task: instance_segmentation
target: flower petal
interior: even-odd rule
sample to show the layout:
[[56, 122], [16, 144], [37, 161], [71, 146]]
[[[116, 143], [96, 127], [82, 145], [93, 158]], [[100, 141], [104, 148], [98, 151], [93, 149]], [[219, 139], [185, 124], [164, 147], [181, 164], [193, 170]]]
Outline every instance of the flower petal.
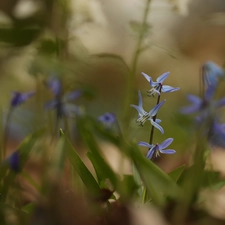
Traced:
[[138, 145], [140, 146], [149, 147], [147, 148], [151, 148], [155, 145], [150, 144], [146, 142], [139, 142]]
[[200, 108], [200, 106], [198, 105], [190, 105], [192, 106], [185, 107], [180, 110], [181, 113], [186, 114], [197, 112]]
[[193, 95], [189, 95], [191, 94], [187, 95], [188, 100], [193, 103], [197, 105], [200, 105], [202, 103], [202, 99], [197, 96]]
[[156, 128], [163, 134], [164, 132], [163, 128], [158, 124], [151, 119], [150, 120], [151, 124]]
[[153, 109], [149, 111], [149, 114], [151, 117], [155, 116], [158, 112], [158, 111], [165, 102], [167, 100], [163, 100], [163, 101], [156, 105]]
[[172, 149], [169, 149], [165, 150], [161, 150], [159, 151], [163, 154], [172, 154], [176, 153], [176, 151]]
[[134, 108], [138, 111], [140, 117], [141, 116], [142, 116], [146, 114], [146, 113], [143, 108], [140, 107], [132, 104], [130, 106]]
[[179, 90], [181, 89], [178, 87], [175, 88], [167, 85], [163, 85], [161, 91], [165, 93], [172, 92]]
[[58, 103], [58, 100], [54, 99], [55, 100], [51, 100], [45, 103], [44, 108], [47, 109], [51, 109], [56, 107]]
[[155, 152], [155, 148], [153, 148], [155, 147], [151, 148], [148, 152], [146, 156], [148, 159], [152, 159]]
[[143, 72], [142, 73], [142, 74], [146, 79], [149, 83], [152, 78]]
[[77, 90], [72, 92], [71, 92], [65, 95], [64, 94], [63, 100], [68, 101], [72, 101], [80, 97], [82, 93], [82, 91], [81, 90]]
[[165, 79], [169, 76], [170, 72], [165, 72], [167, 73], [164, 73], [155, 80], [159, 83], [163, 83]]
[[172, 143], [174, 139], [173, 138], [169, 138], [165, 140], [159, 145], [159, 151], [161, 149], [165, 149], [167, 147]]
[[225, 98], [222, 99], [217, 101], [215, 104], [216, 107], [221, 107], [225, 105]]

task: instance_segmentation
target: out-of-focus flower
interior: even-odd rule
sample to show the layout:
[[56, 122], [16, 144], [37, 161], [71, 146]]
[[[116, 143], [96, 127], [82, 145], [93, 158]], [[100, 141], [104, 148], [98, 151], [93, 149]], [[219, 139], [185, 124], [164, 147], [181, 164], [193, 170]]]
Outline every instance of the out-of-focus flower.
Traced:
[[16, 151], [10, 155], [8, 159], [8, 161], [10, 169], [11, 169], [16, 172], [19, 172], [21, 168], [20, 167], [20, 156], [18, 151]]
[[161, 95], [160, 94], [161, 92], [165, 92], [165, 93], [169, 92], [173, 92], [178, 90], [181, 88], [177, 87], [175, 88], [167, 85], [163, 85], [164, 80], [169, 76], [170, 72], [167, 72], [163, 74], [156, 79], [156, 82], [153, 82], [151, 77], [146, 74], [143, 71], [142, 74], [150, 84], [150, 85], [152, 88], [148, 91], [147, 91], [149, 96], [155, 96], [155, 94]]
[[207, 89], [203, 98], [203, 99], [197, 96], [193, 95], [189, 95], [187, 96], [188, 100], [193, 104], [190, 106], [184, 107], [181, 111], [182, 113], [187, 114], [197, 112], [203, 112], [203, 114], [207, 113], [207, 111], [210, 112], [216, 108], [220, 107], [225, 105], [225, 98], [223, 98], [217, 101], [212, 100], [214, 95], [215, 89], [213, 85], [210, 85]]
[[62, 92], [62, 90], [60, 81], [56, 78], [51, 77], [47, 84], [47, 85], [52, 91], [54, 95], [54, 99], [49, 101], [45, 104], [45, 108], [48, 109], [54, 109], [56, 110], [57, 118], [61, 118], [65, 116], [65, 117], [69, 117], [73, 114], [79, 114], [80, 111], [78, 106], [75, 105], [71, 103], [70, 102], [75, 100], [80, 97], [82, 93], [81, 90], [77, 90], [66, 94], [62, 96], [61, 90]]
[[148, 112], [146, 112], [143, 108], [142, 98], [141, 93], [142, 92], [138, 91], [138, 96], [139, 100], [138, 102], [138, 106], [136, 105], [131, 104], [131, 107], [135, 108], [138, 112], [138, 117], [137, 121], [139, 124], [139, 125], [143, 126], [146, 121], [149, 120], [154, 127], [160, 130], [161, 133], [164, 133], [164, 131], [162, 127], [157, 123], [159, 123], [162, 121], [158, 119], [157, 118], [154, 122], [154, 118], [158, 112], [158, 111], [165, 102], [166, 100], [163, 101], [156, 105], [153, 109]]
[[18, 106], [26, 101], [36, 93], [32, 91], [33, 92], [20, 93], [22, 92], [13, 92], [12, 94], [11, 103], [10, 103], [12, 108], [14, 108]]
[[146, 157], [150, 159], [154, 158], [152, 157], [156, 157], [156, 158], [160, 156], [160, 153], [165, 154], [172, 154], [176, 153], [176, 151], [172, 149], [164, 149], [166, 148], [172, 143], [174, 139], [173, 138], [169, 138], [167, 139], [160, 144], [158, 144], [158, 143], [154, 145], [152, 144], [150, 144], [146, 142], [139, 142], [138, 145], [141, 146], [148, 147], [149, 149], [149, 150]]
[[105, 113], [105, 114], [98, 117], [98, 121], [102, 122], [107, 128], [109, 128], [113, 125], [116, 120], [116, 118], [114, 114], [109, 112]]
[[208, 136], [208, 140], [209, 144], [213, 147], [218, 147], [225, 148], [225, 124], [221, 124], [216, 121], [213, 121], [213, 122], [210, 128], [209, 129]]
[[214, 85], [212, 86], [216, 87], [218, 83], [218, 80], [224, 76], [224, 70], [212, 61], [207, 61], [202, 67], [204, 79], [204, 83], [205, 82], [207, 86]]

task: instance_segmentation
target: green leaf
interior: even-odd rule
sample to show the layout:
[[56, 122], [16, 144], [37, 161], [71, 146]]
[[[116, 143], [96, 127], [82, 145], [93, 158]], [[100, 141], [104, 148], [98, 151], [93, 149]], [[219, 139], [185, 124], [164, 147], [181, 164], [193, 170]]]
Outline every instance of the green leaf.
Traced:
[[[22, 142], [17, 151], [19, 152], [20, 156], [20, 166], [22, 170], [24, 166], [29, 158], [30, 153], [36, 141], [43, 135], [44, 131], [45, 130], [41, 130], [29, 136]], [[3, 183], [0, 191], [2, 195], [2, 200], [4, 201], [6, 198], [11, 185], [14, 183], [15, 178], [17, 174], [13, 171], [11, 169], [7, 175], [5, 175], [9, 168], [9, 166], [7, 160], [2, 163], [2, 167], [3, 169], [0, 174], [0, 179], [3, 180]]]
[[130, 151], [130, 156], [132, 159], [139, 173], [142, 180], [148, 191], [148, 194], [157, 205], [162, 206], [165, 204], [166, 196], [169, 196], [175, 198], [181, 198], [183, 193], [181, 191], [173, 179], [169, 176], [150, 160], [143, 156], [139, 150], [137, 146], [131, 146], [129, 147]]
[[100, 181], [104, 181], [107, 179], [109, 179], [111, 183], [114, 187], [115, 190], [118, 182], [119, 182], [118, 177], [105, 160], [103, 156], [101, 155], [100, 150], [93, 135], [92, 136], [91, 128], [85, 119], [85, 117], [78, 122], [78, 128], [83, 139], [88, 147], [90, 151], [90, 153], [88, 153], [88, 156], [92, 163], [95, 169], [97, 175], [100, 180]]
[[92, 193], [95, 194], [99, 194], [100, 192], [100, 188], [97, 182], [91, 173], [81, 159], [74, 149], [70, 142], [69, 141], [65, 136], [63, 133], [63, 137], [65, 140], [65, 150], [68, 158], [71, 163], [85, 185], [87, 189], [88, 190]]
[[183, 165], [175, 169], [169, 173], [168, 174], [176, 183], [178, 180], [185, 168], [185, 165]]

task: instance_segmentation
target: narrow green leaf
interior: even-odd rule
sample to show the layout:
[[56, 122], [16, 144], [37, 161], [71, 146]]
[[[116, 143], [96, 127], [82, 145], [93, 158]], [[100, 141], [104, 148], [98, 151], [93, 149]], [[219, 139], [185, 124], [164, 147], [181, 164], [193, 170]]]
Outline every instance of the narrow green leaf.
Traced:
[[65, 141], [65, 149], [67, 156], [74, 168], [77, 172], [86, 187], [91, 193], [96, 194], [100, 193], [100, 188], [98, 184], [93, 176], [81, 159], [74, 149], [73, 147], [67, 138], [64, 135]]
[[185, 165], [183, 165], [175, 169], [169, 173], [168, 174], [176, 183], [178, 180], [185, 168]]
[[97, 175], [99, 179], [103, 179], [104, 182], [108, 178], [114, 187], [114, 190], [116, 187], [118, 182], [119, 182], [117, 174], [114, 172], [105, 160], [103, 156], [101, 154], [98, 146], [94, 137], [89, 129], [90, 128], [86, 125], [85, 124], [85, 120], [83, 120], [78, 124], [80, 131], [80, 132], [91, 153], [91, 155], [89, 152], [88, 156], [92, 163], [95, 169]]

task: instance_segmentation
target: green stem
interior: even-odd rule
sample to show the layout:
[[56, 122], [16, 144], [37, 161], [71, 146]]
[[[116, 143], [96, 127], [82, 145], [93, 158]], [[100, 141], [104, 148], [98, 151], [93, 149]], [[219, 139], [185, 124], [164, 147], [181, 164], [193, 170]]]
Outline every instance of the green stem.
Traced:
[[145, 11], [144, 12], [141, 26], [142, 28], [140, 33], [138, 37], [137, 43], [135, 49], [131, 63], [131, 68], [129, 74], [129, 76], [127, 82], [127, 88], [125, 102], [124, 112], [124, 116], [125, 126], [129, 123], [131, 115], [129, 110], [131, 102], [133, 101], [135, 94], [133, 91], [135, 87], [136, 82], [135, 75], [137, 71], [137, 65], [140, 53], [141, 53], [142, 44], [144, 37], [145, 33], [145, 29], [148, 15], [149, 11], [150, 5], [151, 0], [147, 0], [146, 3]]

